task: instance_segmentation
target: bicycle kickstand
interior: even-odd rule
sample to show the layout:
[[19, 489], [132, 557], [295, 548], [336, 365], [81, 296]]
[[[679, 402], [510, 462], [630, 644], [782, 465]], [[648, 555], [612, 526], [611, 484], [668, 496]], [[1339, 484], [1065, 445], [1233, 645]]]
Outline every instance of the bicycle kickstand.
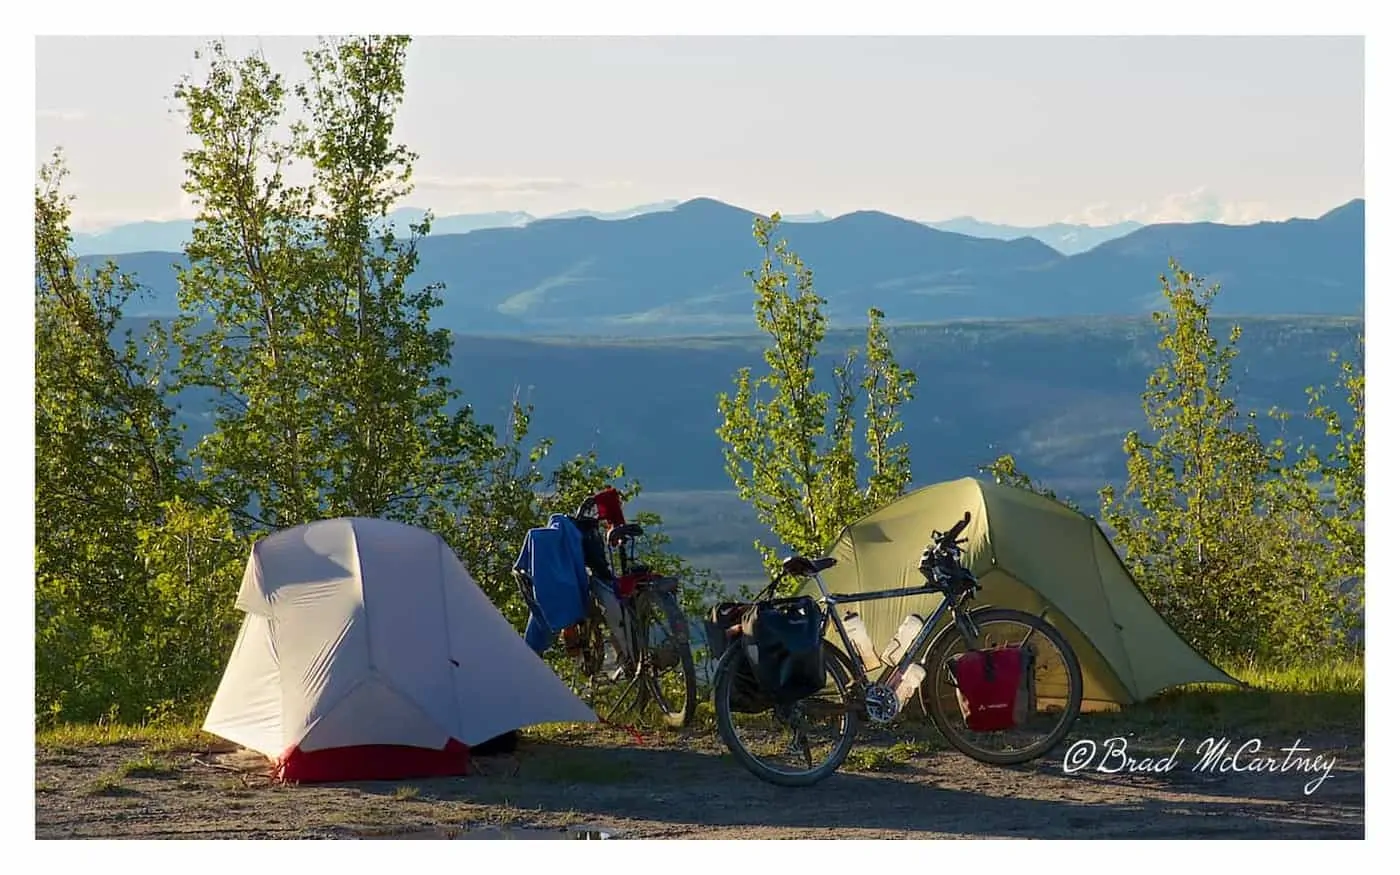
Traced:
[[[613, 720], [622, 704], [628, 701], [628, 695], [632, 689], [636, 686], [641, 677], [641, 669], [639, 665], [638, 670], [634, 673], [625, 686], [619, 694], [615, 703], [604, 718], [609, 721]], [[632, 703], [622, 713], [627, 713], [633, 709], [636, 703]]]

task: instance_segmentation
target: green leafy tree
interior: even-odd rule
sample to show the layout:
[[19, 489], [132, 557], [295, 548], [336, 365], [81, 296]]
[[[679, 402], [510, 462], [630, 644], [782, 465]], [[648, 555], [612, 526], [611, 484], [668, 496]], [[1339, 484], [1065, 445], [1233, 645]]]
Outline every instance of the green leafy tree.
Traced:
[[[754, 507], [760, 522], [771, 529], [784, 544], [806, 555], [825, 551], [845, 524], [901, 495], [911, 480], [907, 446], [898, 440], [901, 406], [911, 398], [916, 377], [895, 362], [879, 309], [870, 309], [864, 361], [852, 351], [832, 371], [835, 396], [817, 384], [817, 364], [829, 321], [823, 310], [825, 302], [814, 290], [812, 271], [776, 236], [780, 215], [755, 220], [754, 236], [765, 253], [759, 270], [746, 272], [754, 286], [756, 323], [772, 342], [763, 355], [768, 370], [756, 377], [748, 367], [737, 372], [733, 394], [720, 394], [718, 435], [724, 443], [726, 468], [742, 499]], [[858, 430], [857, 388], [866, 395], [864, 442], [868, 472], [863, 486], [856, 436]], [[779, 556], [760, 541], [755, 544], [770, 571], [775, 571]]]
[[133, 677], [143, 660], [145, 624], [154, 607], [147, 576], [137, 553], [140, 530], [161, 523], [161, 504], [179, 494], [182, 466], [163, 379], [165, 340], [161, 326], [155, 322], [140, 340], [122, 324], [123, 307], [139, 288], [110, 263], [94, 271], [81, 268], [71, 251], [70, 200], [61, 189], [67, 170], [59, 152], [41, 169], [35, 192], [35, 417], [36, 707], [47, 715], [89, 720], [137, 700]]
[[[1365, 453], [1364, 376], [1359, 366], [1364, 341], [1357, 339], [1357, 360], [1344, 359], [1334, 351], [1332, 361], [1338, 365], [1338, 375], [1333, 387], [1308, 387], [1307, 418], [1321, 425], [1332, 446], [1323, 453], [1314, 445], [1298, 446], [1294, 463], [1282, 468], [1276, 488], [1276, 503], [1280, 513], [1289, 515], [1307, 535], [1302, 545], [1310, 549], [1321, 579], [1349, 591], [1337, 626], [1345, 633], [1359, 624], [1364, 603], [1365, 553], [1364, 513], [1365, 493]], [[1285, 423], [1288, 416], [1275, 411], [1275, 416]], [[1333, 400], [1338, 393], [1342, 399], [1340, 404]]]
[[138, 531], [138, 553], [144, 564], [151, 607], [144, 620], [141, 669], [132, 678], [143, 686], [133, 698], [144, 712], [136, 716], [146, 719], [196, 719], [213, 697], [243, 616], [234, 606], [251, 543], [236, 535], [228, 510], [206, 506], [178, 497], [162, 505], [160, 523], [142, 525]]
[[1127, 476], [1122, 492], [1107, 486], [1101, 492], [1102, 510], [1129, 567], [1157, 608], [1194, 645], [1210, 655], [1269, 659], [1327, 645], [1337, 606], [1306, 547], [1309, 531], [1296, 514], [1283, 513], [1273, 486], [1285, 462], [1279, 444], [1267, 444], [1260, 435], [1254, 413], [1241, 413], [1233, 396], [1231, 370], [1241, 330], [1235, 325], [1222, 345], [1211, 332], [1210, 309], [1219, 286], [1208, 287], [1173, 261], [1170, 276], [1161, 277], [1166, 310], [1155, 313], [1165, 360], [1149, 378], [1143, 400], [1148, 432], [1130, 431], [1124, 442]]
[[[217, 41], [210, 48], [208, 73], [201, 83], [187, 78], [176, 90], [196, 145], [187, 152], [185, 189], [200, 210], [181, 277], [181, 370], [184, 386], [214, 394], [214, 428], [195, 453], [220, 502], [248, 529], [279, 529], [327, 516], [384, 516], [445, 531], [478, 484], [480, 467], [492, 450], [490, 430], [478, 424], [447, 382], [451, 335], [429, 325], [439, 301], [438, 288], [409, 289], [418, 239], [430, 229], [426, 219], [401, 240], [386, 220], [395, 203], [411, 190], [412, 153], [393, 142], [394, 116], [404, 91], [403, 67], [409, 40], [398, 36], [324, 40], [306, 55], [310, 78], [294, 88], [305, 120], [285, 122], [287, 88], [261, 57], [229, 58]], [[304, 184], [289, 182], [300, 169]]]
[[1365, 409], [1365, 378], [1360, 365], [1364, 343], [1358, 337], [1357, 360], [1346, 360], [1334, 353], [1331, 359], [1340, 366], [1335, 388], [1344, 398], [1341, 407], [1328, 400], [1329, 392], [1317, 387], [1309, 389], [1310, 417], [1324, 425], [1326, 434], [1334, 443], [1324, 455], [1310, 447], [1302, 464], [1304, 470], [1317, 476], [1323, 488], [1317, 502], [1321, 510], [1320, 516], [1325, 526], [1329, 551], [1335, 562], [1333, 572], [1337, 578], [1365, 578]]

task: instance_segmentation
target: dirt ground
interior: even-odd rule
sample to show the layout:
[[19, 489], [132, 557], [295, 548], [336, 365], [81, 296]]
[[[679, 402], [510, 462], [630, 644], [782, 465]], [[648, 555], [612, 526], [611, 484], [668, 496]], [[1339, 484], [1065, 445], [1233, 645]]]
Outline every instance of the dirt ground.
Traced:
[[[525, 739], [515, 755], [477, 759], [473, 776], [408, 782], [286, 786], [268, 782], [265, 760], [244, 750], [152, 751], [133, 744], [80, 748], [40, 748], [36, 761], [36, 838], [388, 838], [561, 837], [564, 827], [585, 826], [619, 839], [682, 838], [1364, 838], [1364, 747], [1359, 735], [1309, 739], [1310, 756], [1337, 757], [1329, 775], [1309, 795], [1304, 788], [1323, 772], [1198, 770], [1197, 739], [1187, 739], [1171, 768], [1153, 772], [1099, 772], [1095, 766], [1121, 764], [1101, 747], [1087, 768], [1067, 774], [1064, 759], [1079, 735], [1038, 763], [1013, 768], [982, 765], [950, 750], [914, 745], [867, 731], [847, 767], [813, 789], [783, 789], [762, 783], [721, 752], [712, 732], [645, 736], [641, 745], [625, 733], [598, 726], [546, 739]], [[1159, 769], [1177, 742], [1165, 738], [1149, 744], [1130, 739], [1129, 756], [1152, 756]], [[1259, 754], [1247, 750], [1232, 762], [1242, 770], [1257, 756], [1274, 754], [1295, 740], [1265, 738]], [[506, 835], [479, 831], [485, 827], [507, 827]]]

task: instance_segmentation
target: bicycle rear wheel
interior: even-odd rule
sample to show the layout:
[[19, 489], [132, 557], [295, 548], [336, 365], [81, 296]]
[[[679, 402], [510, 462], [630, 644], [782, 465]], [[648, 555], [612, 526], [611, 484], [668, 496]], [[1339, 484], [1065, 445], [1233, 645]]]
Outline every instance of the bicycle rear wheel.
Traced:
[[857, 717], [847, 702], [854, 674], [847, 659], [827, 642], [824, 646], [826, 681], [824, 690], [789, 706], [777, 707], [758, 690], [742, 644], [734, 643], [721, 658], [715, 672], [715, 704], [718, 733], [731, 754], [753, 775], [771, 784], [790, 787], [811, 786], [830, 776], [843, 764], [853, 745], [859, 728]]
[[981, 608], [971, 613], [980, 634], [974, 646], [979, 649], [1011, 644], [1029, 645], [1034, 653], [1035, 710], [1028, 714], [1024, 723], [1004, 731], [981, 732], [970, 729], [963, 717], [954, 681], [947, 667], [948, 659], [966, 651], [968, 643], [955, 622], [943, 628], [930, 646], [922, 663], [926, 674], [920, 693], [923, 709], [951, 745], [969, 757], [988, 764], [1007, 765], [1023, 763], [1041, 757], [1063, 741], [1080, 711], [1083, 686], [1080, 664], [1068, 640], [1050, 623], [1035, 615], [1013, 609]]

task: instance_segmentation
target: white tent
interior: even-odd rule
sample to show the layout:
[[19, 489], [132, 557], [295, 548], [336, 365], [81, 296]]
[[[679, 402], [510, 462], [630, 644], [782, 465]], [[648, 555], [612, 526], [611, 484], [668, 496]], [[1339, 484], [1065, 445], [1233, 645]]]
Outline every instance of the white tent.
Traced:
[[447, 544], [432, 532], [381, 519], [343, 518], [317, 522], [269, 535], [254, 546], [236, 603], [246, 616], [203, 729], [271, 758], [287, 780], [390, 779], [434, 774], [461, 774], [466, 767], [466, 749], [509, 731], [542, 723], [596, 721], [596, 715], [562, 683], [485, 596]]

